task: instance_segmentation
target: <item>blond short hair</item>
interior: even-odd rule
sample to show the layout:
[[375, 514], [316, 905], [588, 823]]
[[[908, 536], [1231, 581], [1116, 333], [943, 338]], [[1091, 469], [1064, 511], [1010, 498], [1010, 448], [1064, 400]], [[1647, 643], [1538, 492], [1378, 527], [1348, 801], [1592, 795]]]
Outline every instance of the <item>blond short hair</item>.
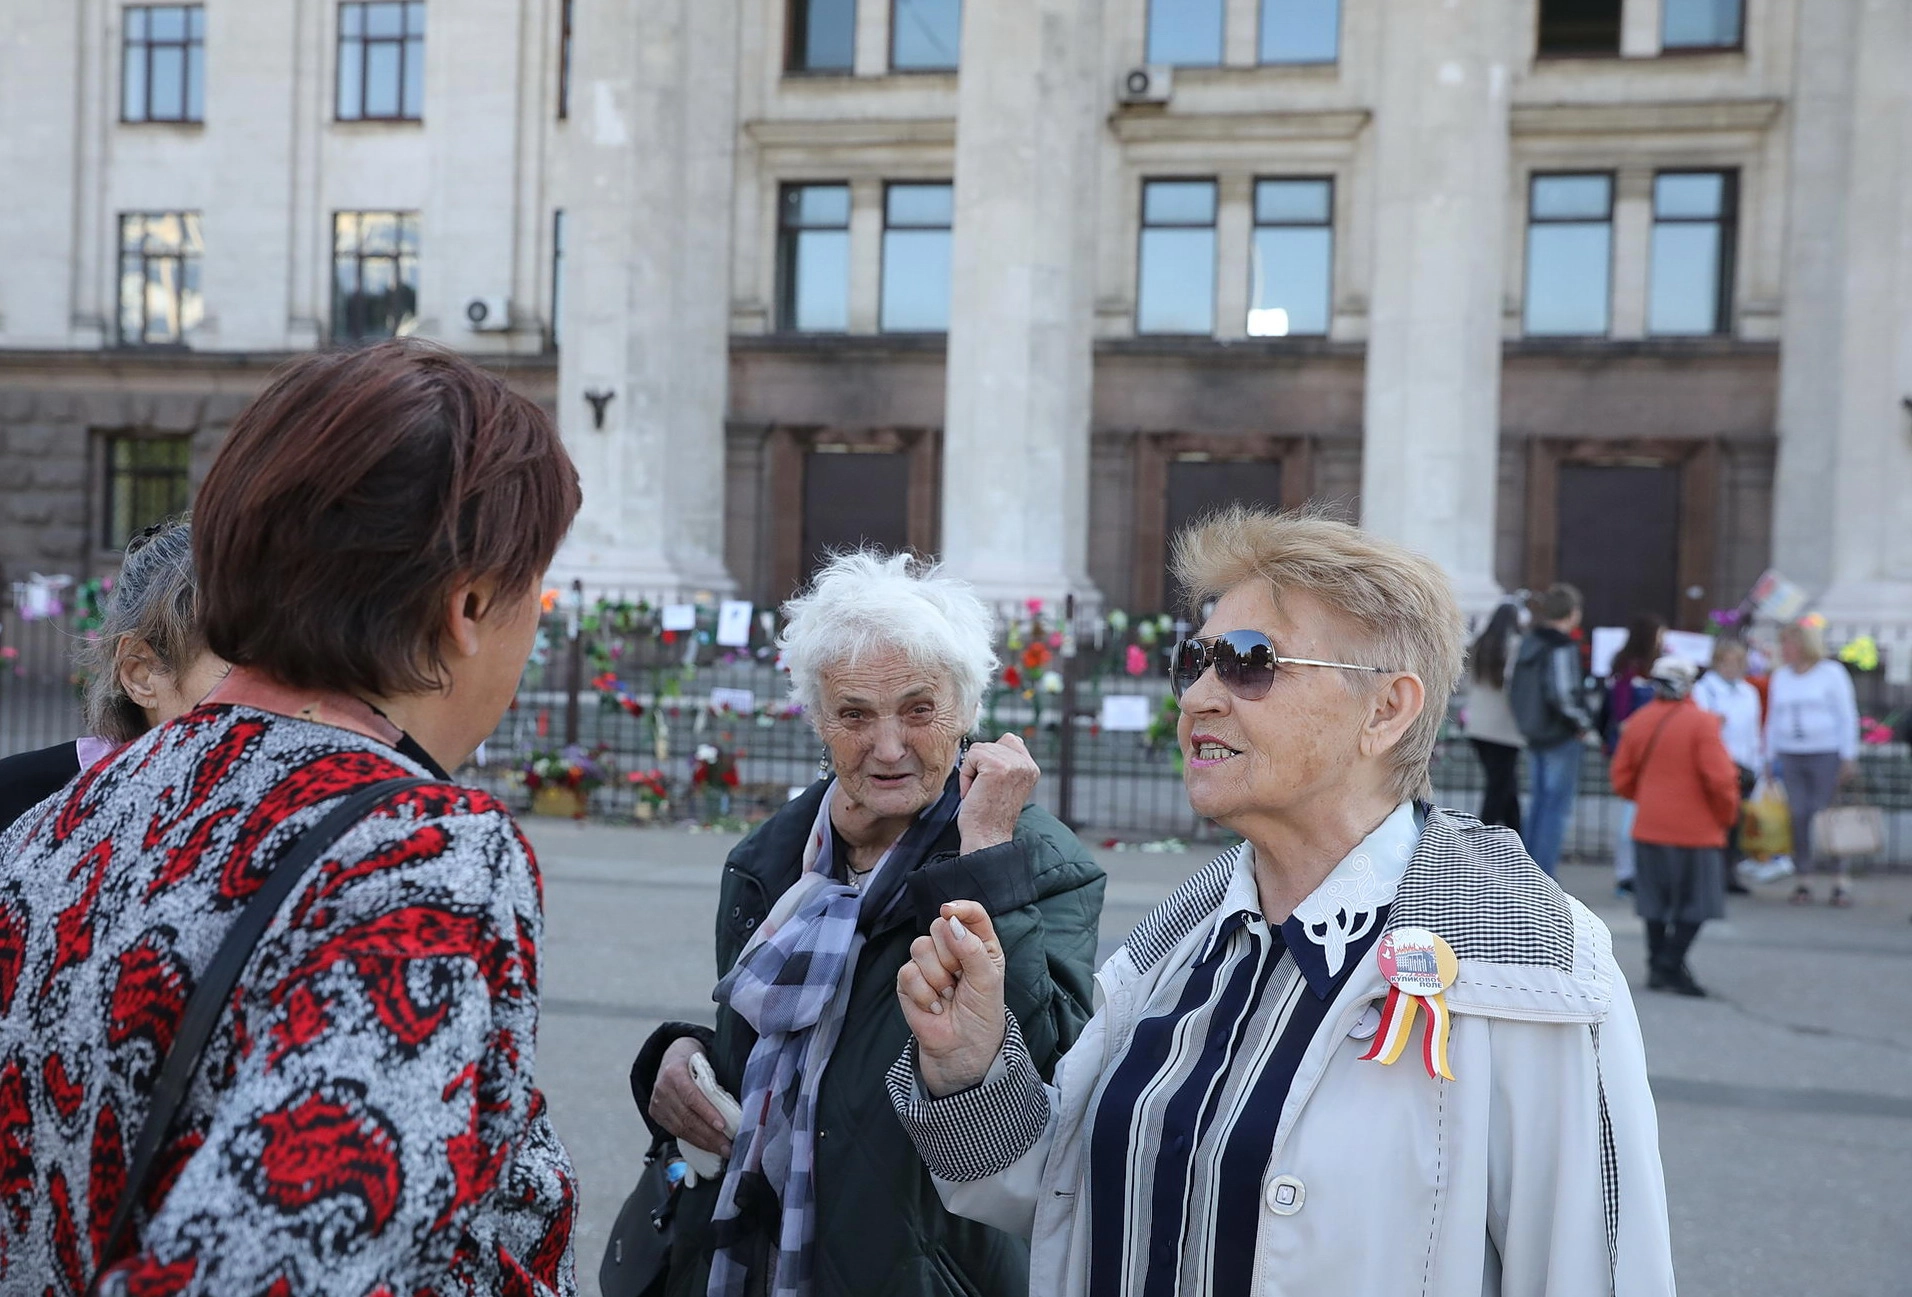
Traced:
[[1782, 636], [1791, 636], [1799, 646], [1802, 654], [1810, 663], [1816, 663], [1828, 657], [1823, 626], [1817, 621], [1803, 619], [1786, 624], [1781, 631]]
[[[1183, 530], [1174, 543], [1173, 568], [1197, 615], [1205, 603], [1251, 580], [1266, 580], [1277, 600], [1287, 591], [1304, 591], [1355, 623], [1364, 642], [1346, 650], [1352, 662], [1415, 675], [1423, 686], [1426, 702], [1420, 715], [1387, 756], [1398, 798], [1431, 797], [1430, 762], [1465, 657], [1466, 627], [1447, 575], [1433, 562], [1403, 546], [1315, 513], [1259, 510], [1237, 505]], [[1341, 673], [1358, 689], [1366, 678], [1356, 673]]]

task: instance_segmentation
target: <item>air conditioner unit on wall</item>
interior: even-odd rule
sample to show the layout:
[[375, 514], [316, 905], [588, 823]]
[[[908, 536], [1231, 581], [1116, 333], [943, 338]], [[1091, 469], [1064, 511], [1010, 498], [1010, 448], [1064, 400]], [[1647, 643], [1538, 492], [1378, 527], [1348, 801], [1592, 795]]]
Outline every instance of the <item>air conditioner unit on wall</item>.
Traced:
[[1119, 97], [1122, 102], [1133, 104], [1166, 104], [1172, 96], [1172, 68], [1167, 65], [1146, 65], [1132, 68], [1123, 75], [1119, 89]]
[[506, 331], [511, 327], [509, 301], [505, 296], [492, 297], [475, 297], [467, 302], [464, 313], [469, 328], [479, 332]]

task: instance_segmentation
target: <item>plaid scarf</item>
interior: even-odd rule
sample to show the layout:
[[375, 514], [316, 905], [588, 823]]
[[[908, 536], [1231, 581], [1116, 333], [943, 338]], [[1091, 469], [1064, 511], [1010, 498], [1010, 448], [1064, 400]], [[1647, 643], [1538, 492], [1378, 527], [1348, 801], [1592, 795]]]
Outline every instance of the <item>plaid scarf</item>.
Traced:
[[906, 879], [959, 810], [958, 779], [952, 774], [940, 799], [921, 815], [878, 862], [864, 891], [838, 879], [830, 811], [838, 785], [828, 788], [807, 844], [802, 876], [778, 901], [712, 996], [742, 1016], [759, 1035], [743, 1073], [740, 1125], [712, 1219], [717, 1244], [707, 1290], [709, 1297], [743, 1297], [749, 1284], [753, 1206], [773, 1200], [780, 1206], [774, 1269], [753, 1287], [780, 1297], [804, 1297], [810, 1290], [815, 1217], [814, 1154], [817, 1099], [820, 1083], [841, 1030], [857, 960], [867, 935], [907, 904]]

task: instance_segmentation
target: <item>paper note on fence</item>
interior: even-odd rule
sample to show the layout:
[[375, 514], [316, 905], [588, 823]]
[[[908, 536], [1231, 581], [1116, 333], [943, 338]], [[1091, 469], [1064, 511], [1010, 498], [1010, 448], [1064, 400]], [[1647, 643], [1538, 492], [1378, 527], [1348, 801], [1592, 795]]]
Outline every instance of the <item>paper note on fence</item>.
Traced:
[[725, 600], [720, 606], [716, 634], [716, 643], [721, 646], [742, 648], [749, 646], [753, 604], [747, 601]]
[[1662, 644], [1666, 654], [1683, 658], [1703, 667], [1710, 666], [1716, 641], [1713, 637], [1699, 633], [1668, 630], [1664, 632]]
[[661, 626], [663, 630], [678, 632], [694, 630], [696, 623], [696, 607], [692, 604], [672, 604], [663, 606], [661, 613]]
[[720, 687], [711, 690], [709, 696], [709, 706], [712, 711], [721, 711], [725, 709], [740, 715], [752, 715], [757, 707], [754, 691], [747, 689]]
[[1591, 634], [1591, 671], [1594, 676], [1604, 679], [1611, 675], [1613, 660], [1624, 646], [1629, 633], [1625, 627], [1595, 627]]
[[1103, 696], [1099, 722], [1101, 730], [1111, 732], [1142, 732], [1149, 728], [1153, 712], [1153, 700], [1145, 695], [1112, 694]]

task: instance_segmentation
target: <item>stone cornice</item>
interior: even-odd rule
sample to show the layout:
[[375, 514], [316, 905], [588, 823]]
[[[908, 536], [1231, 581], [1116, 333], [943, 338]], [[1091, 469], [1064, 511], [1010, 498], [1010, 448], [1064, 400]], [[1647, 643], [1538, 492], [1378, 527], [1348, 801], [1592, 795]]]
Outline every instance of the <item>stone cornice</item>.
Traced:
[[1516, 104], [1511, 111], [1511, 132], [1516, 136], [1551, 135], [1631, 135], [1673, 133], [1736, 133], [1764, 131], [1774, 125], [1783, 110], [1783, 101], [1774, 97], [1753, 99], [1589, 104]]
[[1124, 109], [1111, 114], [1108, 123], [1113, 134], [1123, 143], [1227, 143], [1300, 140], [1349, 140], [1359, 134], [1373, 116], [1367, 109], [1239, 113], [1182, 113]]
[[764, 150], [862, 150], [903, 145], [954, 147], [956, 132], [955, 119], [954, 118], [758, 119], [743, 123], [744, 133]]

